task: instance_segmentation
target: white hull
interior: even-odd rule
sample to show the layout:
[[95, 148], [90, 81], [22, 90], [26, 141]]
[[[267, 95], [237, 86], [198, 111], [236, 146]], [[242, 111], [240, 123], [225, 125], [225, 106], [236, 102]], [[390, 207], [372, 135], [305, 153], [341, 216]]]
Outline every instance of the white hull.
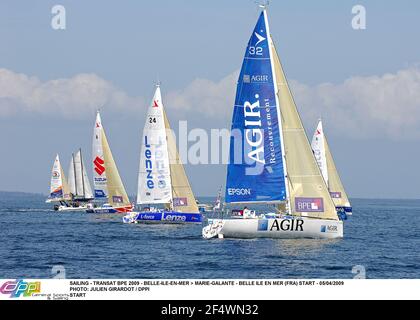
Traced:
[[255, 219], [209, 219], [209, 225], [203, 228], [203, 237], [207, 239], [215, 237], [224, 238], [242, 238], [246, 239], [253, 238], [265, 238], [288, 239], [306, 238], [319, 239], [324, 239], [343, 238], [343, 222], [341, 221], [301, 218], [287, 219], [289, 218], [273, 219], [253, 218]]
[[85, 212], [87, 210], [87, 206], [72, 207], [60, 206], [59, 206], [57, 211], [60, 212]]

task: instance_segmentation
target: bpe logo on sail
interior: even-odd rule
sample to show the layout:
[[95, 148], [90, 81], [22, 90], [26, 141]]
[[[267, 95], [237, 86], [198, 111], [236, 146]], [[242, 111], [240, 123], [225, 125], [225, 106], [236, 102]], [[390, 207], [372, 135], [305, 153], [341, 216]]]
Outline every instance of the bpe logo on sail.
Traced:
[[23, 297], [30, 297], [35, 293], [40, 293], [41, 291], [41, 282], [26, 282], [22, 280], [17, 280], [15, 281], [8, 281], [4, 283], [3, 284], [0, 288], [0, 293], [5, 294], [10, 294], [11, 299], [12, 298], [17, 298], [23, 295]]
[[297, 212], [324, 212], [324, 205], [323, 198], [306, 198], [296, 197], [295, 200], [295, 207]]

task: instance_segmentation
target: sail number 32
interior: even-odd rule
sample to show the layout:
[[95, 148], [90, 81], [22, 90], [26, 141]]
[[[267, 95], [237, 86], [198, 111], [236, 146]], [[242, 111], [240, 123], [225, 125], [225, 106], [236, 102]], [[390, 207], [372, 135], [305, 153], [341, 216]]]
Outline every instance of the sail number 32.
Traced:
[[262, 47], [258, 47], [250, 46], [248, 52], [249, 50], [249, 55], [253, 55], [262, 56], [263, 54], [263, 49]]

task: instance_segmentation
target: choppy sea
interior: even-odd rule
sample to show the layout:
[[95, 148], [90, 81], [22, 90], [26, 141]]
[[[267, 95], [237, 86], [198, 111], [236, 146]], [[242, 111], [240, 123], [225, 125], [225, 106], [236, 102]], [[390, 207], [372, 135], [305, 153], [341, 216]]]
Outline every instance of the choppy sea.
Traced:
[[[365, 272], [367, 278], [420, 278], [420, 200], [376, 200], [352, 199], [354, 215], [345, 222], [343, 240], [277, 240], [271, 239], [239, 240], [221, 239], [205, 240], [201, 238], [201, 225], [127, 225], [122, 223], [121, 216], [113, 215], [98, 215], [82, 213], [58, 213], [53, 211], [42, 195], [11, 193], [0, 193], [0, 278], [53, 278], [57, 269], [64, 271], [67, 278], [237, 278], [350, 278]], [[199, 199], [203, 202], [211, 202], [215, 199]]]

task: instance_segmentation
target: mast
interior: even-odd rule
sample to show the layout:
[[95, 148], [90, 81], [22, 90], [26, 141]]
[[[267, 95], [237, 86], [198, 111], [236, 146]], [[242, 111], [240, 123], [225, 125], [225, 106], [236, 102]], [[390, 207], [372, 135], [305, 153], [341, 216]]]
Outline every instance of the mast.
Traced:
[[271, 65], [272, 72], [273, 76], [275, 92], [275, 98], [277, 111], [279, 122], [279, 131], [283, 163], [283, 172], [285, 179], [286, 199], [286, 209], [289, 214], [292, 213], [291, 209], [289, 187], [287, 171], [287, 164], [285, 154], [286, 152], [284, 144], [283, 130], [282, 126], [280, 105], [278, 95], [279, 90], [277, 82], [276, 72], [274, 65], [272, 46], [273, 44], [269, 27], [267, 11], [266, 7], [268, 6], [269, 2], [267, 1], [264, 5], [260, 4], [259, 6], [263, 9], [265, 19], [267, 34], [269, 42], [269, 50]]

